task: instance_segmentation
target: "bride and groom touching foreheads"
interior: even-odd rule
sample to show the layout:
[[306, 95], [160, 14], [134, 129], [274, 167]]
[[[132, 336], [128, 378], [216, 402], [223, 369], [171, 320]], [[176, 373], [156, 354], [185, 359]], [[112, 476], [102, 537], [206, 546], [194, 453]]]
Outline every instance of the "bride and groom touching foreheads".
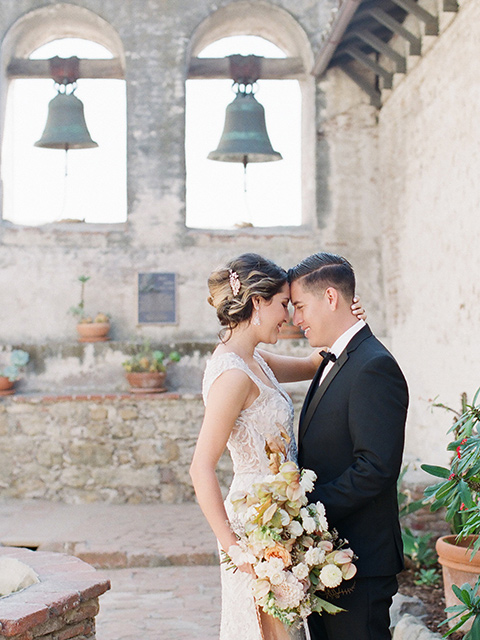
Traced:
[[[355, 278], [352, 266], [344, 257], [322, 252], [305, 259], [288, 272], [257, 254], [244, 254], [212, 272], [208, 281], [210, 301], [223, 328], [220, 342], [206, 366], [203, 384], [205, 414], [192, 462], [191, 475], [198, 501], [222, 549], [232, 557], [244, 531], [242, 519], [233, 507], [230, 497], [240, 491], [246, 492], [257, 482], [261, 482], [270, 472], [265, 446], [271, 437], [283, 438], [285, 459], [299, 462], [299, 467], [313, 470], [317, 477], [308, 501], [323, 503], [330, 528], [336, 529], [357, 555], [354, 589], [340, 590], [333, 603], [345, 610], [335, 615], [312, 613], [307, 620], [312, 640], [389, 640], [389, 609], [397, 587], [396, 574], [403, 569], [403, 554], [398, 514], [396, 484], [402, 460], [408, 393], [405, 379], [393, 356], [372, 334], [360, 304], [355, 298]], [[298, 637], [297, 632], [256, 606], [252, 588], [256, 576], [253, 565], [241, 559], [235, 572], [221, 565], [222, 593], [221, 640], [281, 640]], [[307, 357], [284, 356], [257, 348], [260, 343], [275, 344], [281, 325], [289, 320], [288, 303], [294, 306], [293, 323], [302, 328], [314, 351]], [[290, 399], [279, 383], [312, 380], [299, 417], [298, 448], [293, 433], [293, 407]], [[229, 493], [224, 501], [215, 470], [225, 447], [229, 448], [234, 472]]]

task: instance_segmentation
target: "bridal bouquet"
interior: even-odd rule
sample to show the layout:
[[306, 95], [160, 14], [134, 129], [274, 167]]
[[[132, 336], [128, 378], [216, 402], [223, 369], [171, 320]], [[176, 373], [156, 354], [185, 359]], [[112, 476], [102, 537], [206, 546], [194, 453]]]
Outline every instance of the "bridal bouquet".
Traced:
[[251, 491], [232, 496], [232, 503], [244, 526], [244, 533], [236, 545], [231, 546], [225, 559], [232, 568], [248, 562], [253, 565], [256, 576], [254, 583], [254, 597], [257, 604], [265, 612], [276, 617], [288, 626], [306, 619], [312, 611], [336, 613], [343, 610], [319, 596], [327, 594], [355, 575], [354, 554], [338, 536], [335, 531], [329, 531], [324, 506], [321, 502], [307, 504], [306, 494], [312, 490], [316, 475], [312, 470], [300, 470], [294, 462], [288, 461], [278, 466], [278, 473], [266, 476], [264, 480], [253, 485]]

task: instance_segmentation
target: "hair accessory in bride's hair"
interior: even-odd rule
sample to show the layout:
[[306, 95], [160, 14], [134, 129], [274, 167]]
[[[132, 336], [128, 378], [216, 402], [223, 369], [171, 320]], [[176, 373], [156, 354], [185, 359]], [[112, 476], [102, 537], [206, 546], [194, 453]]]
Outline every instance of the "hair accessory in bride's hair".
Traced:
[[229, 269], [229, 281], [232, 292], [235, 297], [239, 292], [241, 287], [241, 285], [237, 272], [232, 270], [233, 269]]

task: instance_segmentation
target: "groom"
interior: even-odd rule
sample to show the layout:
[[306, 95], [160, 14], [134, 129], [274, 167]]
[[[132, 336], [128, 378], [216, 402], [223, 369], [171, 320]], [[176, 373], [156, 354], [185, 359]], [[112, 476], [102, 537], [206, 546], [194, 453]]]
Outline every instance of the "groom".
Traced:
[[342, 257], [327, 253], [318, 253], [307, 258], [289, 271], [292, 304], [295, 308], [293, 322], [302, 328], [311, 346], [329, 348], [313, 380], [302, 409], [299, 426], [299, 465], [316, 471], [317, 480], [309, 500], [324, 502], [329, 525], [337, 530], [340, 537], [346, 539], [358, 557], [355, 589], [335, 599], [333, 603], [347, 610], [334, 616], [313, 614], [308, 618], [312, 640], [390, 640], [389, 625], [389, 608], [397, 588], [396, 574], [403, 569], [403, 553], [398, 513], [396, 484], [401, 466], [408, 399], [407, 385], [400, 369], [394, 358], [373, 335], [367, 324], [351, 315], [350, 308], [355, 291], [355, 276], [350, 263]]

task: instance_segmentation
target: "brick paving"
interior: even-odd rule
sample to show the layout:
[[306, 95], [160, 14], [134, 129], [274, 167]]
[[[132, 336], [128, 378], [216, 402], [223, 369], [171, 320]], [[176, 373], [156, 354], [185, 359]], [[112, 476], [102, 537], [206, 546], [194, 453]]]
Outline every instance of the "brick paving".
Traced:
[[9, 546], [24, 546], [41, 550], [64, 552], [78, 557], [98, 568], [99, 578], [111, 580], [112, 589], [100, 597], [100, 612], [97, 618], [97, 640], [158, 640], [169, 638], [177, 640], [211, 640], [218, 636], [220, 609], [220, 592], [218, 562], [215, 539], [196, 504], [166, 505], [149, 504], [129, 505], [90, 504], [72, 505], [42, 501], [11, 501], [0, 502], [0, 543]]
[[100, 598], [100, 612], [97, 618], [97, 640], [215, 640], [219, 633], [220, 603], [219, 569], [215, 566], [179, 566], [173, 567], [103, 570], [98, 571], [102, 576], [111, 580], [112, 589]]

